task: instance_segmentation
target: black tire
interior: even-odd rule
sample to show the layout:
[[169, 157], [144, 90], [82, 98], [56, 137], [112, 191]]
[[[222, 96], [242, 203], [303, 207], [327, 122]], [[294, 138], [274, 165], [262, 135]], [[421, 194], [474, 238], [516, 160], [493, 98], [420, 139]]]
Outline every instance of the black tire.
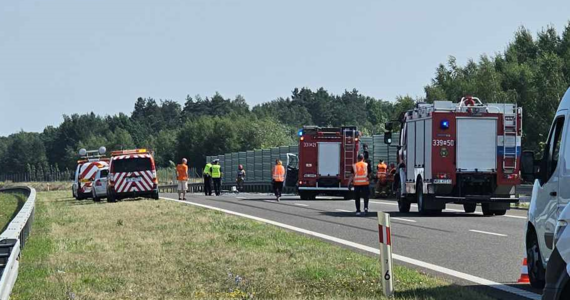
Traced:
[[352, 191], [348, 191], [350, 192], [346, 192], [344, 195], [344, 200], [353, 200], [354, 196]]
[[300, 199], [303, 200], [309, 200], [309, 194], [306, 192], [299, 192]]
[[309, 196], [309, 200], [316, 200], [317, 193], [310, 193]]
[[501, 210], [494, 210], [493, 213], [498, 216], [500, 216], [505, 215], [507, 210], [505, 209]]
[[543, 289], [545, 285], [545, 269], [541, 261], [541, 256], [538, 241], [534, 232], [532, 232], [530, 237], [527, 240], [526, 250], [527, 252], [527, 259], [528, 273], [530, 281], [531, 286], [537, 289]]
[[116, 196], [112, 193], [108, 193], [107, 198], [107, 202], [113, 203], [117, 202]]
[[408, 200], [404, 198], [400, 198], [399, 200], [398, 198], [398, 208], [400, 213], [408, 213], [410, 212], [411, 204]]
[[490, 209], [490, 208], [489, 204], [485, 204], [485, 203], [481, 205], [482, 207], [483, 215], [488, 216], [492, 216], [494, 213], [494, 211]]
[[421, 180], [418, 180], [416, 186], [416, 197], [418, 209], [418, 211], [421, 215], [425, 215], [429, 214], [429, 212], [426, 208], [425, 198], [423, 192], [423, 184]]
[[472, 203], [466, 203], [468, 204], [463, 204], [464, 209], [465, 213], [471, 213], [475, 212], [477, 205], [478, 204]]
[[158, 200], [160, 199], [159, 194], [159, 192], [157, 191], [153, 193], [152, 197], [154, 200]]

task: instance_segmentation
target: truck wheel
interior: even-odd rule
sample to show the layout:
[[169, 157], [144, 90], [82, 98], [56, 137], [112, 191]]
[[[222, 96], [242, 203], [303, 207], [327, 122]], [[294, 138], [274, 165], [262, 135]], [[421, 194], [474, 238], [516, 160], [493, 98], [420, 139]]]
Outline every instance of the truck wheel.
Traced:
[[409, 213], [411, 205], [411, 203], [404, 198], [400, 198], [399, 200], [398, 198], [398, 208], [400, 213]]
[[300, 199], [303, 200], [309, 200], [309, 196], [307, 192], [299, 192]]
[[468, 203], [467, 204], [463, 204], [465, 213], [471, 213], [475, 212], [477, 204], [476, 206], [476, 204]]
[[117, 200], [114, 194], [113, 193], [109, 193], [107, 196], [107, 202], [111, 202], [112, 203], [117, 202]]
[[531, 236], [527, 242], [527, 259], [528, 273], [530, 281], [532, 287], [539, 289], [543, 289], [545, 285], [545, 270], [541, 260], [539, 245], [536, 236], [533, 231], [531, 234]]
[[353, 198], [353, 193], [350, 191], [344, 194], [344, 200], [353, 200], [354, 196]]
[[426, 208], [425, 198], [423, 192], [423, 185], [421, 180], [419, 180], [416, 185], [416, 197], [417, 201], [418, 211], [421, 215], [427, 215], [429, 212]]
[[494, 213], [490, 208], [489, 204], [484, 203], [483, 205], [482, 203], [482, 207], [483, 215], [488, 216], [492, 216]]
[[153, 193], [152, 198], [155, 200], [159, 200], [160, 196], [159, 198], [159, 193], [160, 192], [156, 191], [154, 192]]
[[506, 214], [506, 210], [494, 210], [493, 213], [498, 216], [501, 216]]

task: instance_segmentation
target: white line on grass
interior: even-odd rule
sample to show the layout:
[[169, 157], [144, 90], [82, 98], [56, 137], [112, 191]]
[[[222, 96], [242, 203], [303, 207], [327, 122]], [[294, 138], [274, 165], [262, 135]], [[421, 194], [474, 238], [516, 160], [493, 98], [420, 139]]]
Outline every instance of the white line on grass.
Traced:
[[[423, 268], [428, 269], [451, 276], [475, 283], [481, 285], [487, 286], [524, 297], [530, 299], [537, 300], [541, 300], [541, 295], [503, 284], [475, 276], [450, 269], [404, 256], [393, 254], [393, 259]], [[379, 249], [360, 244], [346, 240], [316, 232], [258, 217], [241, 213], [207, 205], [187, 201], [183, 201], [161, 197], [163, 199], [180, 203], [192, 205], [222, 212], [229, 214], [246, 218], [269, 224], [297, 232], [316, 237], [333, 242], [358, 249], [379, 255]]]
[[471, 232], [484, 234], [497, 236], [506, 237], [508, 236], [505, 234], [496, 233], [484, 231], [474, 230], [468, 230]]

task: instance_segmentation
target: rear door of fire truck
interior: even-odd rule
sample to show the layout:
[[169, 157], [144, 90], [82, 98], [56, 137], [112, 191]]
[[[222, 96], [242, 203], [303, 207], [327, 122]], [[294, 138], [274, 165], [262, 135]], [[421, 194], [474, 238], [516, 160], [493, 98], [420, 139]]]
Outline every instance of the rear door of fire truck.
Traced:
[[457, 117], [457, 152], [456, 154], [457, 168], [460, 172], [494, 172], [497, 168], [497, 118], [472, 117]]

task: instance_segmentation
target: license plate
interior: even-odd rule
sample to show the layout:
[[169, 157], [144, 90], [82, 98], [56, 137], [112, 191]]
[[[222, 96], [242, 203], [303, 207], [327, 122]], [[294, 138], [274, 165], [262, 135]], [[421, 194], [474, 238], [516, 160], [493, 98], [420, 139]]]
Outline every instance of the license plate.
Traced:
[[452, 180], [450, 179], [434, 179], [434, 184], [452, 184]]
[[139, 177], [135, 177], [137, 178], [127, 178], [127, 180], [125, 181], [130, 182], [140, 182], [141, 180], [141, 178]]

